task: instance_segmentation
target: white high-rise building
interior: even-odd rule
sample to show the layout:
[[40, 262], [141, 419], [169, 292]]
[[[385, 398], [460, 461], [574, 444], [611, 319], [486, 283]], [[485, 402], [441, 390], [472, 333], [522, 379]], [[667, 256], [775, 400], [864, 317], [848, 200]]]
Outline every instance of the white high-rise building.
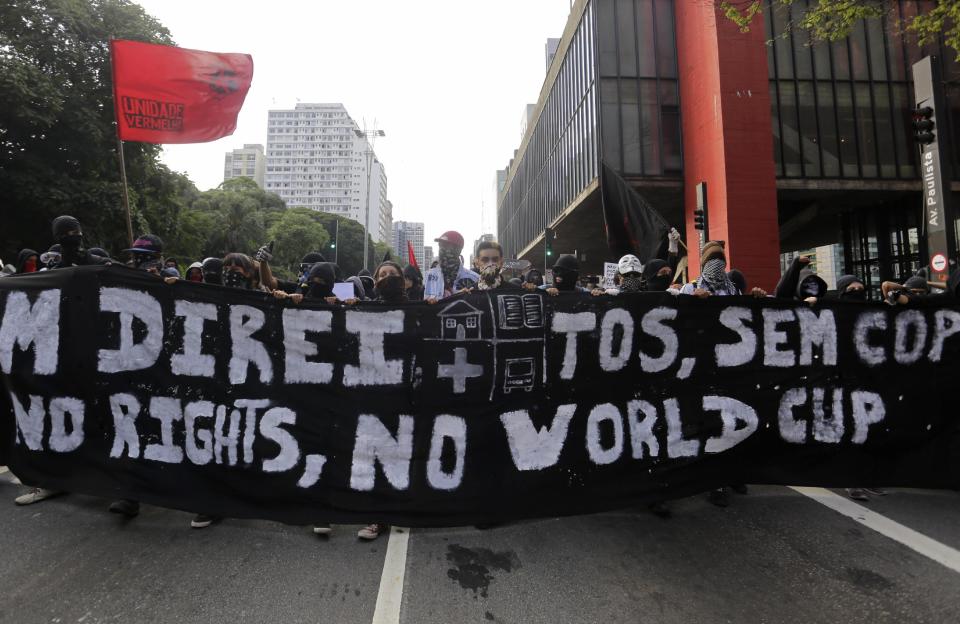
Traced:
[[243, 149], [235, 149], [225, 154], [224, 175], [224, 181], [234, 178], [245, 177], [253, 179], [260, 188], [264, 188], [266, 160], [263, 145], [257, 144], [244, 144]]
[[425, 265], [426, 260], [424, 250], [424, 224], [420, 222], [413, 222], [397, 221], [393, 223], [393, 229], [392, 246], [398, 257], [405, 260], [408, 258], [408, 240], [412, 243], [418, 266], [423, 270], [429, 269], [429, 265]]
[[[366, 207], [369, 202], [369, 219], [366, 225], [372, 238], [379, 242], [389, 241], [391, 210], [387, 197], [387, 179], [383, 165], [377, 158], [371, 146], [341, 103], [298, 103], [293, 110], [272, 110], [268, 112], [268, 129], [265, 190], [278, 194], [289, 207], [304, 207], [345, 216], [363, 225], [367, 214]], [[369, 198], [367, 168], [370, 163]]]

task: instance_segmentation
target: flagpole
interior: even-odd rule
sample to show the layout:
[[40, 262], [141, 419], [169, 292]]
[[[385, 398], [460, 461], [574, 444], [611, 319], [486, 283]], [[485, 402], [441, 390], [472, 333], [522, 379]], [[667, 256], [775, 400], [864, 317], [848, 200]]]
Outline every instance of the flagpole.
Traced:
[[132, 247], [134, 242], [128, 188], [125, 166], [125, 162], [123, 148], [123, 142], [120, 138], [119, 133], [119, 128], [118, 126], [117, 147], [119, 158], [123, 200], [124, 204], [126, 219], [127, 232], [130, 246]]
[[119, 114], [116, 93], [116, 72], [113, 43], [114, 37], [110, 36], [110, 57], [111, 67], [112, 89], [117, 137], [117, 152], [118, 152], [123, 201], [124, 205], [129, 246], [133, 247], [134, 239], [133, 234], [131, 213], [130, 208], [128, 186], [125, 165], [123, 142], [120, 132]]

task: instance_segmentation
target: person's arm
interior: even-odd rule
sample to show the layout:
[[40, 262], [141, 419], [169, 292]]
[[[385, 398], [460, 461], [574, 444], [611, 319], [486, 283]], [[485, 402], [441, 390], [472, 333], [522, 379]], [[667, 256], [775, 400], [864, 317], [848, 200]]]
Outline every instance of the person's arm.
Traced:
[[799, 256], [793, 260], [791, 264], [778, 283], [774, 293], [775, 298], [791, 299], [795, 298], [798, 285], [800, 272], [802, 268], [809, 264], [809, 257], [805, 256]]
[[261, 284], [272, 291], [277, 289], [277, 280], [273, 275], [269, 265], [268, 261], [264, 259], [259, 262], [259, 271]]

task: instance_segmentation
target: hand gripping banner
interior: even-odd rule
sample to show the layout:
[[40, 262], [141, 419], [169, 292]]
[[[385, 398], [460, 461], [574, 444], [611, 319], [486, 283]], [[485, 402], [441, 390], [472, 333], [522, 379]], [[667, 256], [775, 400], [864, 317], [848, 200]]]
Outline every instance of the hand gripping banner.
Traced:
[[292, 523], [381, 521], [416, 526], [455, 525], [590, 512], [688, 495], [728, 483], [955, 488], [960, 482], [960, 416], [951, 397], [960, 372], [960, 311], [953, 300], [921, 308], [834, 302], [813, 307], [772, 299], [717, 297], [704, 300], [658, 293], [596, 298], [572, 294], [554, 298], [518, 289], [392, 307], [368, 302], [354, 307], [279, 303], [263, 293], [181, 282], [172, 285], [124, 267], [83, 267], [0, 279], [0, 457], [24, 483], [229, 517], [255, 517]]

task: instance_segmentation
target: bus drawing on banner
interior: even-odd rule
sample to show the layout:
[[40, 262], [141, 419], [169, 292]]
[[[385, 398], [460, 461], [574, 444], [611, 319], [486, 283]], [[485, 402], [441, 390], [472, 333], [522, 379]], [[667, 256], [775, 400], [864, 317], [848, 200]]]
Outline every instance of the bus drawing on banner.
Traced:
[[531, 356], [524, 358], [510, 358], [505, 361], [504, 388], [504, 393], [508, 394], [514, 390], [522, 390], [530, 393], [534, 389], [536, 368], [534, 360]]

